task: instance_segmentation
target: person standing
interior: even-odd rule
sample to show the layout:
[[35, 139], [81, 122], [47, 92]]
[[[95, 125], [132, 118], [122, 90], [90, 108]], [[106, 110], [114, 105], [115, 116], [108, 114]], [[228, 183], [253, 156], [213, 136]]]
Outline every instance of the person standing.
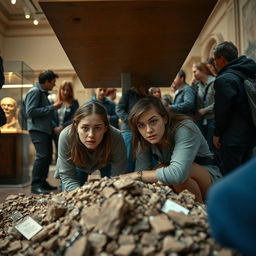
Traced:
[[189, 116], [193, 116], [195, 113], [195, 107], [196, 93], [194, 89], [186, 83], [186, 75], [184, 71], [180, 70], [176, 76], [172, 84], [172, 88], [176, 89], [175, 90], [175, 97], [173, 102], [170, 106], [170, 108], [171, 112], [175, 113], [184, 114]]
[[89, 102], [98, 102], [104, 106], [107, 112], [110, 123], [113, 127], [118, 128], [119, 128], [118, 123], [118, 117], [116, 113], [116, 107], [115, 103], [106, 97], [107, 93], [107, 88], [96, 88], [95, 93], [91, 99], [92, 100], [86, 101]]
[[138, 101], [142, 98], [148, 95], [148, 86], [140, 86], [142, 87], [136, 86], [138, 87], [133, 87], [129, 89], [124, 93], [120, 99], [119, 103], [116, 106], [116, 110], [117, 114], [121, 120], [122, 121], [121, 128], [121, 132], [124, 139], [125, 144], [127, 152], [128, 166], [128, 172], [133, 172], [135, 167], [135, 161], [133, 157], [132, 150], [132, 133], [129, 126], [128, 121], [128, 116], [130, 112], [130, 111], [137, 101]]
[[61, 108], [57, 109], [54, 110], [53, 115], [52, 123], [53, 127], [53, 139], [55, 143], [56, 147], [56, 154], [58, 151], [58, 139], [61, 132], [64, 128], [68, 126], [72, 122], [75, 111], [78, 109], [79, 105], [78, 100], [74, 99], [73, 86], [72, 82], [64, 81], [63, 81], [60, 86], [58, 92], [57, 98], [57, 102], [62, 102]]
[[58, 102], [51, 104], [48, 99], [48, 91], [51, 91], [55, 85], [58, 75], [51, 71], [50, 69], [39, 74], [39, 82], [36, 83], [34, 87], [29, 90], [26, 96], [25, 101], [25, 105], [27, 118], [27, 123], [28, 129], [32, 142], [35, 146], [36, 156], [32, 171], [31, 193], [38, 194], [45, 194], [49, 193], [49, 191], [57, 189], [57, 187], [52, 186], [45, 180], [47, 179], [52, 156], [52, 114], [54, 109], [58, 109], [62, 106], [62, 102]]
[[215, 78], [205, 63], [201, 62], [197, 63], [193, 63], [192, 70], [194, 77], [197, 81], [196, 87], [197, 95], [197, 106], [196, 119], [198, 125], [208, 144], [211, 151], [213, 151], [213, 141], [214, 119], [213, 109], [214, 105], [214, 93], [215, 95], [214, 86], [214, 82]]
[[216, 67], [219, 70], [218, 75], [214, 83], [215, 93], [215, 103], [214, 107], [215, 123], [213, 142], [216, 148], [219, 149], [222, 163], [222, 168], [223, 174], [227, 174], [237, 167], [248, 160], [251, 156], [256, 139], [255, 127], [252, 120], [251, 112], [244, 86], [244, 79], [248, 77], [255, 77], [256, 69], [256, 62], [244, 56], [238, 57], [238, 51], [236, 46], [231, 42], [226, 41], [219, 44], [213, 49], [213, 53]]
[[155, 96], [156, 98], [161, 99], [161, 91], [159, 87], [150, 87], [149, 90], [149, 95]]

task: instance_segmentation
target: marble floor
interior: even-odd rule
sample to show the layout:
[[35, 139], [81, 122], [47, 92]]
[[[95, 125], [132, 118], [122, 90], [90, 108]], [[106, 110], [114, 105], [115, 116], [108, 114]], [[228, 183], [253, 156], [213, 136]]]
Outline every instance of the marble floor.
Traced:
[[[30, 188], [30, 182], [27, 186], [23, 187], [16, 187], [5, 185], [0, 186], [0, 203], [4, 201], [7, 196], [13, 194], [23, 193], [26, 195], [30, 195], [31, 193]], [[47, 182], [48, 181], [51, 185], [58, 186], [56, 187], [60, 188], [60, 181], [54, 178], [55, 165], [52, 165], [51, 164]], [[60, 189], [55, 191], [57, 192], [56, 193], [60, 192]]]

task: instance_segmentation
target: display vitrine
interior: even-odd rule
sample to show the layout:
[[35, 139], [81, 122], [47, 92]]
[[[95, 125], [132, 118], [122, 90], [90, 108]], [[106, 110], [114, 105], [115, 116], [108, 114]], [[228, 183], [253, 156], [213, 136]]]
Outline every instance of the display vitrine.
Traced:
[[3, 87], [0, 91], [0, 103], [5, 113], [7, 119], [7, 123], [4, 126], [0, 127], [1, 136], [0, 151], [1, 158], [0, 159], [0, 184], [3, 185], [23, 185], [29, 182], [29, 135], [26, 129], [26, 119], [24, 112], [23, 101], [28, 90], [33, 86], [34, 80], [34, 72], [27, 64], [21, 61], [4, 61], [5, 79], [5, 83]]

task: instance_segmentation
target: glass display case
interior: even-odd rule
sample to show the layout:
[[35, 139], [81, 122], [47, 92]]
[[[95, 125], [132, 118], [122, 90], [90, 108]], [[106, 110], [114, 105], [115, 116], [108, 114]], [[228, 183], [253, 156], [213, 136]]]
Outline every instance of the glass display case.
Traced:
[[7, 118], [7, 122], [4, 126], [0, 127], [0, 135], [1, 139], [0, 148], [0, 152], [1, 156], [0, 161], [0, 185], [17, 184], [24, 184], [29, 182], [29, 160], [30, 156], [29, 143], [30, 141], [28, 132], [26, 129], [26, 121], [24, 105], [23, 104], [25, 96], [28, 91], [34, 84], [34, 71], [25, 63], [21, 61], [4, 61], [4, 65], [5, 83], [0, 91], [0, 102]]

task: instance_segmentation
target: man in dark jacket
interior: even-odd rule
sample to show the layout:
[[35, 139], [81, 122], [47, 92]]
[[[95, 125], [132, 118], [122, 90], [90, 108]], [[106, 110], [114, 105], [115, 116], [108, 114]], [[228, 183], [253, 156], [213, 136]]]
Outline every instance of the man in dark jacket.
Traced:
[[36, 158], [33, 166], [32, 175], [31, 192], [35, 194], [48, 194], [50, 190], [54, 190], [58, 188], [50, 185], [46, 180], [47, 179], [52, 156], [52, 114], [53, 110], [61, 107], [62, 102], [51, 104], [48, 99], [48, 91], [51, 91], [55, 85], [56, 80], [59, 76], [52, 71], [48, 70], [43, 72], [39, 76], [39, 82], [35, 84], [35, 86], [29, 90], [26, 96], [25, 100], [26, 114], [28, 118], [27, 120], [27, 124], [30, 136], [33, 144], [34, 144], [36, 152]]
[[[247, 96], [243, 84], [245, 78], [254, 76], [256, 72], [256, 63], [251, 59], [249, 59], [244, 56], [238, 57], [238, 51], [235, 45], [230, 42], [223, 42], [215, 47], [213, 50], [214, 58], [217, 69], [219, 70], [218, 75], [214, 83], [215, 93], [215, 103], [214, 107], [215, 119], [215, 128], [213, 142], [216, 148], [220, 150], [220, 154], [224, 174], [228, 173], [246, 161], [251, 157], [252, 151], [255, 144], [256, 130], [253, 123]], [[243, 74], [243, 78], [237, 74], [238, 72]]]

